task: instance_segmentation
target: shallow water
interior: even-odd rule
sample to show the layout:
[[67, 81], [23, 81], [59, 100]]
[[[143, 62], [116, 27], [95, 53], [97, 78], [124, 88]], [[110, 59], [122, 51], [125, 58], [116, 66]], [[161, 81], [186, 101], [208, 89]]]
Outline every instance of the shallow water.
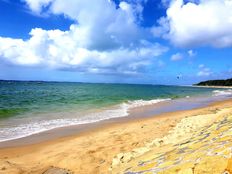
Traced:
[[0, 141], [3, 141], [27, 136], [32, 134], [51, 129], [64, 126], [91, 123], [112, 118], [123, 117], [128, 116], [130, 111], [137, 108], [155, 105], [157, 103], [184, 98], [210, 97], [213, 96], [215, 97], [228, 96], [232, 94], [231, 90], [203, 88], [172, 86], [148, 85], [111, 84], [68, 83], [44, 82], [28, 82], [0, 81]]

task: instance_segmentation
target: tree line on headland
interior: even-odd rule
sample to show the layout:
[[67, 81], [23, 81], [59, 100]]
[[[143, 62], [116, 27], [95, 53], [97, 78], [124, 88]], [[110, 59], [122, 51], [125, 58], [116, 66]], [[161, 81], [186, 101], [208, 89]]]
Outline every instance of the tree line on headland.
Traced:
[[212, 80], [204, 81], [196, 84], [194, 85], [201, 86], [232, 86], [232, 77], [231, 79], [221, 80]]

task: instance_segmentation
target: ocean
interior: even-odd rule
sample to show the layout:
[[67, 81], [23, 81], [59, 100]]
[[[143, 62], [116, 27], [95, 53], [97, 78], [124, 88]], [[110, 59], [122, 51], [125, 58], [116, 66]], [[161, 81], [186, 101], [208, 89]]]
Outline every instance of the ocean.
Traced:
[[103, 84], [56, 82], [37, 82], [15, 81], [0, 81], [0, 142], [20, 138], [44, 131], [60, 127], [98, 122], [106, 119], [124, 117], [128, 116], [130, 109], [142, 107], [168, 101], [171, 102], [183, 98], [219, 96], [232, 96], [232, 91], [228, 89], [200, 88], [184, 86], [141, 85], [129, 84]]

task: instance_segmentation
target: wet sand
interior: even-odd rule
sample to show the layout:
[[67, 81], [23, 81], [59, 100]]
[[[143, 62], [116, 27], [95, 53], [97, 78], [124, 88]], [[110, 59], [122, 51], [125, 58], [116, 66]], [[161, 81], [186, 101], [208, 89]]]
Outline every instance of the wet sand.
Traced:
[[[51, 169], [58, 168], [64, 169], [73, 173], [83, 174], [94, 173], [113, 173], [122, 172], [121, 167], [115, 165], [112, 170], [113, 159], [117, 159], [117, 155], [121, 153], [125, 153], [133, 151], [135, 149], [140, 149], [138, 153], [142, 156], [143, 152], [142, 148], [155, 140], [166, 136], [184, 119], [199, 116], [197, 120], [199, 120], [199, 128], [208, 124], [211, 124], [216, 118], [221, 116], [216, 113], [212, 115], [212, 113], [216, 109], [232, 109], [232, 100], [228, 100], [215, 103], [203, 108], [189, 110], [187, 111], [179, 111], [161, 114], [157, 116], [149, 118], [132, 120], [124, 122], [107, 124], [95, 127], [90, 130], [86, 131], [66, 137], [61, 138], [57, 138], [53, 140], [34, 144], [15, 147], [1, 148], [0, 151], [0, 173], [5, 174], [11, 174], [24, 173], [26, 174], [43, 173]], [[211, 115], [207, 117], [207, 121], [202, 121], [205, 117], [201, 116], [204, 114], [211, 114]], [[178, 131], [183, 133], [185, 132], [185, 128], [181, 127]]]

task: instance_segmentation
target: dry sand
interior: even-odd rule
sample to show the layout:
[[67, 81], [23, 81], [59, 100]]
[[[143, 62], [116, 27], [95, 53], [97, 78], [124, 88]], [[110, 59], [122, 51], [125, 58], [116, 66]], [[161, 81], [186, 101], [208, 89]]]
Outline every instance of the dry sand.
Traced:
[[[136, 120], [124, 123], [110, 125], [77, 135], [58, 139], [33, 145], [29, 145], [21, 147], [7, 148], [0, 149], [0, 174], [37, 174], [48, 173], [54, 169], [59, 168], [63, 169], [72, 173], [80, 174], [117, 173], [123, 173], [126, 167], [136, 165], [139, 158], [144, 157], [145, 158], [147, 154], [157, 155], [157, 149], [164, 151], [168, 149], [171, 150], [170, 141], [177, 141], [175, 143], [185, 140], [186, 137], [190, 137], [195, 132], [208, 125], [210, 125], [223, 116], [228, 115], [232, 112], [232, 100], [226, 100], [228, 101], [218, 102], [207, 107], [186, 111], [182, 111], [163, 114], [151, 118]], [[129, 157], [128, 159], [121, 157], [124, 155], [133, 152], [133, 158]], [[125, 165], [121, 163], [125, 160]]]

